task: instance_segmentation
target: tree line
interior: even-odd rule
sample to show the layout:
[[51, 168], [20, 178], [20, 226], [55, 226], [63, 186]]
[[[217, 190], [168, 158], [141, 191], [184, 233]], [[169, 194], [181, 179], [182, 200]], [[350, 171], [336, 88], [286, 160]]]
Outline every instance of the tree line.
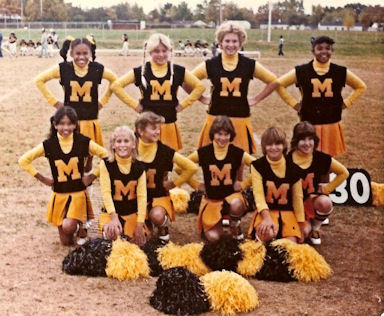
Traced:
[[[119, 20], [143, 20], [153, 23], [174, 23], [180, 21], [202, 21], [215, 24], [219, 23], [220, 15], [219, 11], [220, 0], [205, 0], [191, 10], [185, 0], [176, 6], [170, 2], [165, 4], [160, 9], [154, 9], [147, 14], [144, 13], [143, 8], [136, 4], [124, 3], [109, 7], [84, 10], [69, 3], [64, 3], [64, 0], [16, 0], [0, 0], [0, 13], [15, 13], [19, 15], [22, 11], [23, 21], [72, 21], [77, 22]], [[375, 23], [384, 24], [384, 7], [379, 5], [373, 6], [368, 6], [358, 3], [348, 4], [343, 7], [313, 6], [311, 16], [304, 13], [303, 0], [284, 0], [274, 4], [272, 12], [272, 21], [292, 25], [316, 25], [322, 22], [338, 22], [350, 27], [357, 23], [361, 23], [364, 27], [368, 27]], [[268, 20], [268, 4], [260, 6], [256, 12], [239, 6], [232, 2], [222, 4], [222, 14], [223, 20], [248, 20], [252, 26], [257, 26]]]

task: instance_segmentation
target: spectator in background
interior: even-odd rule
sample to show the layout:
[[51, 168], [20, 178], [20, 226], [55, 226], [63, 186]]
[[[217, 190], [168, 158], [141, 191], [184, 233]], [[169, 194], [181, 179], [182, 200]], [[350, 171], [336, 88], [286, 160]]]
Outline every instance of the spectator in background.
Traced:
[[55, 33], [54, 29], [51, 29], [50, 31], [50, 35], [53, 41], [53, 46], [57, 48], [58, 49], [60, 49], [58, 42], [58, 36], [56, 32]]
[[283, 49], [284, 39], [282, 35], [280, 35], [279, 44], [279, 50], [278, 55], [280, 56], [284, 56]]
[[44, 27], [43, 29], [42, 27], [42, 32], [40, 42], [41, 45], [39, 58], [43, 57], [44, 54], [44, 57], [48, 58], [48, 45], [47, 41], [48, 37], [46, 32]]
[[129, 51], [128, 36], [125, 32], [122, 37], [123, 43], [123, 45], [122, 50], [120, 54], [122, 56], [127, 56], [129, 55]]
[[3, 57], [2, 52], [1, 46], [3, 37], [2, 33], [0, 31], [0, 57]]

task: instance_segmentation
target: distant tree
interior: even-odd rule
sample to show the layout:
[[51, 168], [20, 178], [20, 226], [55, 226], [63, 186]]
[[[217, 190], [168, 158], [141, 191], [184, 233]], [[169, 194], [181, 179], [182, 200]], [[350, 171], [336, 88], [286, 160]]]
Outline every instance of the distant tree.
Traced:
[[360, 21], [364, 27], [370, 27], [374, 23], [384, 24], [384, 7], [382, 6], [377, 5], [375, 6], [370, 6], [365, 9], [361, 14], [359, 18]]
[[235, 3], [231, 2], [229, 3], [228, 3], [223, 6], [223, 19], [226, 20], [244, 20], [243, 12], [240, 9]]
[[351, 3], [353, 4], [348, 4], [343, 7], [346, 9], [351, 9], [354, 13], [355, 14], [354, 16], [356, 17], [360, 15], [364, 10], [367, 6], [363, 4], [359, 3]]
[[173, 21], [179, 21], [192, 20], [192, 17], [193, 15], [186, 2], [184, 1], [177, 6], [173, 6], [172, 11], [172, 16], [171, 16]]
[[41, 16], [40, 5], [40, 0], [27, 0], [25, 7], [25, 19], [28, 21], [69, 21], [69, 16], [68, 14], [70, 10], [69, 7], [65, 4], [63, 0], [54, 0], [44, 1], [43, 6], [43, 13]]
[[131, 5], [131, 15], [130, 13], [131, 19], [138, 20], [146, 20], [147, 18], [146, 14], [144, 13], [143, 8], [139, 6], [135, 3], [132, 7]]
[[193, 20], [197, 21], [200, 20], [205, 20], [205, 13], [208, 6], [207, 0], [202, 1], [204, 2], [198, 4], [193, 12]]
[[160, 19], [159, 17], [160, 22], [172, 22], [172, 7], [173, 7], [172, 3], [169, 3], [169, 2], [165, 4], [164, 5], [161, 9], [160, 7]]
[[312, 6], [312, 13], [308, 20], [309, 24], [316, 24], [316, 25], [321, 21], [325, 14], [325, 12], [322, 6], [318, 5], [316, 6]]
[[[259, 25], [264, 22], [268, 21], [268, 13], [269, 9], [268, 8], [268, 4], [266, 4], [264, 5], [259, 7], [256, 14], [255, 15], [255, 21], [257, 25]], [[279, 7], [276, 5], [274, 5], [272, 10], [271, 17], [273, 22], [276, 22], [281, 21], [282, 16], [281, 15]]]
[[130, 20], [132, 15], [131, 14], [131, 8], [129, 4], [127, 3], [122, 3], [111, 7], [115, 9], [116, 15], [118, 20]]
[[[18, 0], [0, 0], [0, 7], [5, 13], [5, 11], [11, 14], [20, 14], [21, 12], [21, 2]], [[23, 1], [25, 5], [25, 0], [23, 0]]]
[[219, 11], [220, 1], [218, 0], [210, 0], [207, 7], [205, 11], [205, 22], [208, 23], [212, 22], [216, 24], [214, 25], [218, 25], [219, 24], [220, 16]]
[[340, 23], [343, 21], [344, 15], [344, 9], [340, 7], [336, 8], [332, 7], [326, 7], [324, 8], [325, 12], [324, 17], [323, 16], [322, 22], [335, 22]]
[[154, 9], [148, 13], [148, 20], [152, 22], [159, 22], [160, 20], [160, 14], [158, 10], [156, 9]]
[[109, 19], [110, 19], [105, 9], [103, 8], [95, 8], [85, 11], [86, 21], [106, 21]]
[[282, 2], [278, 2], [277, 6], [279, 7], [279, 11], [282, 12], [282, 22], [284, 22], [290, 25], [295, 25], [306, 24], [308, 21], [307, 17], [304, 12], [303, 0], [286, 0]]

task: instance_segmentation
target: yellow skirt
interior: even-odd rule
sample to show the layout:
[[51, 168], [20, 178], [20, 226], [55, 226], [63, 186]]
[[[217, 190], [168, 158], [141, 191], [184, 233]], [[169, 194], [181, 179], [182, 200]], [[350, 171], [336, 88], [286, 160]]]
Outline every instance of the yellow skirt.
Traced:
[[46, 214], [48, 222], [55, 226], [61, 226], [64, 218], [69, 218], [76, 219], [84, 223], [94, 217], [93, 211], [87, 190], [69, 193], [60, 193], [52, 192], [48, 205]]
[[335, 123], [329, 124], [315, 125], [316, 133], [320, 140], [317, 149], [322, 152], [326, 153], [332, 156], [336, 156], [346, 152], [346, 146], [344, 136], [343, 126], [341, 121]]
[[[133, 213], [133, 214], [122, 216], [119, 215], [119, 218], [122, 218], [124, 223], [123, 228], [123, 233], [131, 238], [132, 238], [137, 222], [137, 213]], [[107, 213], [102, 212], [99, 216], [98, 223], [100, 232], [102, 235], [103, 228], [106, 224], [110, 222], [110, 215]], [[147, 236], [150, 232], [146, 224], [144, 222], [144, 230]]]
[[88, 137], [92, 140], [98, 144], [103, 147], [104, 146], [103, 141], [101, 129], [99, 124], [98, 119], [94, 120], [81, 120], [79, 121], [80, 133]]
[[[235, 139], [231, 142], [236, 146], [242, 148], [246, 152], [252, 154], [256, 152], [256, 143], [253, 136], [253, 130], [251, 124], [250, 117], [239, 118], [237, 117], [230, 117], [230, 119], [233, 124], [236, 134]], [[207, 114], [206, 120], [201, 132], [198, 144], [198, 148], [202, 147], [211, 143], [212, 142], [209, 137], [209, 132], [212, 124], [216, 116]]]
[[[280, 230], [279, 223], [279, 218], [281, 218], [282, 225], [281, 230], [281, 238], [290, 237], [294, 237], [301, 238], [301, 231], [295, 215], [293, 211], [289, 211], [269, 210], [270, 215], [273, 222], [275, 226], [278, 231]], [[261, 215], [256, 211], [255, 211], [252, 219], [250, 225], [248, 232], [248, 238], [252, 238], [253, 233], [256, 228], [261, 222], [263, 220]]]
[[175, 211], [170, 196], [165, 196], [161, 197], [153, 198], [151, 205], [151, 208], [153, 208], [157, 206], [163, 207], [166, 211], [171, 221], [175, 221]]
[[176, 151], [182, 149], [182, 143], [181, 134], [176, 122], [172, 123], [165, 123], [161, 124], [160, 139], [161, 142], [166, 145], [170, 147]]
[[244, 196], [240, 193], [236, 192], [228, 196], [223, 200], [214, 200], [208, 199], [204, 197], [201, 202], [198, 215], [197, 222], [197, 228], [200, 233], [203, 231], [205, 232], [209, 230], [222, 220], [222, 216], [221, 211], [223, 206], [224, 200], [230, 205], [231, 201], [237, 198], [242, 200], [245, 204]]

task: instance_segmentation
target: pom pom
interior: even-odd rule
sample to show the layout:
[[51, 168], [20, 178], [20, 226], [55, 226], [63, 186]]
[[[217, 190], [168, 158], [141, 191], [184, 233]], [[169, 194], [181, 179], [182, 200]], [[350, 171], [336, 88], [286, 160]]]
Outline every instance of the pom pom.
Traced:
[[371, 182], [372, 196], [372, 204], [376, 206], [380, 206], [384, 205], [384, 184], [381, 183]]
[[248, 281], [236, 273], [228, 271], [216, 271], [207, 274], [201, 278], [204, 288], [210, 302], [211, 308], [214, 312], [218, 312], [224, 315], [234, 315], [235, 313], [246, 312], [250, 311], [257, 307], [259, 304], [258, 296], [256, 291]]
[[147, 261], [147, 257], [143, 251], [136, 245], [127, 241], [123, 240], [120, 238], [113, 242], [112, 246], [112, 250], [110, 255], [107, 260], [107, 264], [106, 271], [107, 276], [115, 278], [119, 280], [134, 280], [140, 277], [149, 277], [149, 266]]
[[252, 187], [251, 187], [244, 190], [241, 192], [246, 202], [246, 208], [245, 212], [253, 212], [256, 208], [255, 200], [254, 197]]
[[156, 283], [156, 288], [150, 298], [150, 304], [156, 309], [164, 313], [169, 314], [183, 315], [188, 314], [198, 314], [208, 312], [210, 308], [208, 299], [200, 282], [200, 280], [196, 275], [181, 267], [176, 267], [164, 271], [159, 277]]
[[332, 274], [332, 270], [328, 264], [322, 256], [312, 247], [306, 244], [297, 244], [287, 239], [280, 239], [272, 242], [272, 246], [276, 247], [280, 251], [286, 251], [286, 260], [295, 278], [300, 281], [307, 282], [313, 281], [317, 282], [321, 279], [326, 279]]
[[260, 271], [256, 274], [256, 278], [260, 280], [266, 280], [273, 281], [284, 282], [297, 281], [294, 277], [287, 261], [286, 262], [287, 252], [283, 249], [278, 250], [275, 246], [274, 248], [269, 242], [266, 247], [266, 254], [264, 259], [264, 263]]
[[62, 265], [62, 270], [67, 273], [73, 275], [103, 276], [106, 276], [105, 268], [107, 259], [106, 258], [110, 255], [112, 242], [108, 240], [98, 238], [87, 241], [84, 245], [75, 249], [68, 254], [64, 259]]
[[239, 248], [241, 249], [243, 255], [243, 259], [238, 262], [237, 271], [240, 274], [244, 276], [255, 276], [258, 271], [263, 267], [264, 260], [266, 253], [266, 249], [262, 243], [258, 241], [247, 240], [239, 244]]
[[190, 213], [198, 214], [202, 198], [204, 194], [203, 191], [199, 190], [196, 190], [191, 193], [189, 203], [188, 201], [188, 205], [187, 212]]
[[200, 276], [210, 272], [210, 269], [205, 265], [200, 256], [200, 253], [203, 248], [203, 243], [192, 243], [181, 246], [175, 244], [171, 242], [164, 247], [158, 251], [158, 258], [163, 269], [167, 269], [175, 267], [184, 267], [196, 274]]
[[152, 238], [146, 242], [141, 248], [145, 253], [147, 257], [149, 266], [150, 268], [150, 275], [155, 277], [159, 275], [163, 270], [159, 262], [158, 257], [158, 249], [159, 249], [165, 245], [165, 243], [158, 238]]
[[242, 259], [242, 253], [238, 245], [238, 241], [237, 241], [230, 236], [223, 235], [217, 242], [213, 243], [209, 243], [205, 244], [200, 254], [203, 261], [210, 269], [214, 271], [223, 269], [231, 271], [236, 271], [238, 262]]
[[177, 188], [174, 188], [169, 191], [171, 200], [172, 201], [175, 212], [180, 213], [185, 213], [187, 212], [188, 204], [190, 197], [188, 192], [180, 188], [175, 187]]

